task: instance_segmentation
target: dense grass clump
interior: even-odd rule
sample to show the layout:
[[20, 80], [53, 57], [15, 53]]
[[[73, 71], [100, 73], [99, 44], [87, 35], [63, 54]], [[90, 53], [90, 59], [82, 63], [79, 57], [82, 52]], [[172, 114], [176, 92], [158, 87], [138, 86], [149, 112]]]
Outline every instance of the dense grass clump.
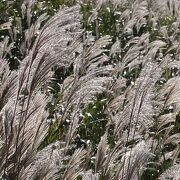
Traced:
[[180, 2], [176, 0], [99, 0], [95, 1], [85, 0], [45, 0], [24, 0], [8, 2], [4, 1], [0, 2], [2, 20], [0, 20], [0, 130], [0, 179], [7, 180], [44, 180], [50, 179], [71, 180], [75, 179], [80, 180], [152, 180], [157, 179], [164, 180], [168, 179], [179, 180], [180, 176], [179, 155], [180, 131], [180, 79], [179, 75], [180, 65]]

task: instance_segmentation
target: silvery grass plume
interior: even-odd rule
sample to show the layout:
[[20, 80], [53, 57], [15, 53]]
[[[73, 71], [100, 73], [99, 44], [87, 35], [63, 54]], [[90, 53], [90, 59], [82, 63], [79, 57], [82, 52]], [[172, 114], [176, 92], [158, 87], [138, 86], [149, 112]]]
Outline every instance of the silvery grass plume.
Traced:
[[[93, 101], [98, 93], [102, 93], [104, 92], [108, 93], [107, 85], [112, 79], [111, 75], [114, 70], [112, 65], [102, 65], [109, 60], [108, 56], [104, 54], [106, 51], [105, 47], [110, 43], [111, 39], [108, 35], [95, 41], [94, 37], [90, 35], [90, 36], [84, 39], [78, 50], [79, 55], [78, 55], [73, 64], [73, 73], [65, 79], [61, 87], [62, 99], [60, 105], [61, 111], [59, 114], [59, 124], [67, 119], [70, 113], [70, 122], [71, 122], [66, 138], [67, 145], [71, 143], [76, 136], [76, 132], [78, 127], [80, 123], [79, 118], [83, 110], [89, 103]], [[71, 110], [73, 106], [73, 111]]]
[[100, 179], [101, 178], [105, 180], [122, 179], [140, 179], [146, 165], [149, 161], [154, 155], [151, 152], [151, 148], [152, 142], [151, 140], [145, 141], [141, 141], [131, 149], [132, 148], [125, 149], [121, 140], [117, 143], [115, 147], [111, 149], [107, 143], [107, 135], [104, 135], [101, 139], [100, 143], [99, 143], [96, 156], [95, 169], [95, 174], [92, 173], [92, 177], [95, 178], [97, 174], [98, 175]]
[[176, 180], [180, 179], [180, 165], [178, 164], [173, 166], [167, 170], [160, 176], [159, 180], [163, 180], [170, 179]]
[[160, 66], [154, 63], [147, 63], [143, 69], [139, 77], [136, 81], [134, 86], [130, 92], [128, 102], [125, 106], [123, 111], [116, 117], [119, 118], [116, 122], [115, 134], [116, 133], [117, 133], [124, 129], [124, 127], [129, 127], [129, 128], [134, 126], [137, 128], [145, 128], [145, 129], [152, 126], [153, 122], [152, 117], [154, 115], [153, 104], [153, 99], [155, 96], [154, 86], [158, 79], [160, 78], [161, 74], [161, 68], [158, 67]]
[[[115, 116], [123, 120], [118, 121], [114, 120], [117, 124], [116, 123], [115, 133], [117, 133], [119, 129], [123, 130], [124, 125], [130, 121], [130, 126], [133, 126], [134, 122], [132, 119], [137, 118], [136, 124], [136, 127], [140, 122], [141, 126], [147, 127], [150, 122], [150, 116], [153, 116], [153, 106], [152, 108], [153, 99], [156, 95], [154, 89], [155, 84], [161, 76], [162, 72], [162, 67], [166, 65], [166, 61], [160, 64], [155, 63], [150, 61], [155, 58], [156, 53], [159, 49], [166, 45], [164, 42], [159, 41], [159, 42], [155, 41], [149, 44], [149, 33], [143, 35], [140, 37], [135, 37], [130, 40], [125, 47], [125, 49], [128, 48], [127, 53], [122, 57], [122, 61], [117, 64], [116, 71], [115, 73], [119, 75], [117, 82], [121, 82], [119, 87], [117, 83], [111, 87], [115, 94], [118, 94], [117, 87], [121, 91], [118, 96], [115, 95], [113, 100], [110, 104], [110, 108], [114, 103], [120, 104], [123, 111], [121, 111]], [[132, 82], [131, 88], [127, 88], [125, 91], [121, 89], [126, 86], [125, 84], [127, 80], [123, 77], [124, 69], [128, 67], [130, 72], [135, 68], [139, 67], [139, 65], [145, 66], [141, 70], [139, 77], [137, 78], [135, 82]], [[120, 125], [122, 122], [122, 126]], [[132, 107], [132, 112], [131, 110]]]
[[[79, 33], [79, 22], [81, 17], [79, 13], [79, 6], [75, 6], [71, 8], [65, 8], [60, 11], [54, 16], [48, 20], [44, 26], [40, 29], [39, 34], [32, 46], [26, 54], [17, 71], [10, 71], [8, 65], [5, 60], [5, 54], [9, 52], [11, 48], [11, 45], [8, 46], [7, 38], [4, 42], [1, 42], [1, 62], [0, 73], [1, 79], [0, 83], [1, 107], [0, 112], [1, 134], [1, 144], [0, 163], [1, 161], [0, 170], [1, 168], [0, 176], [4, 179], [32, 179], [37, 178], [42, 179], [46, 178], [51, 179], [57, 171], [56, 167], [52, 165], [56, 163], [56, 159], [60, 160], [59, 155], [53, 155], [62, 152], [58, 149], [55, 153], [52, 149], [53, 145], [51, 145], [45, 149], [37, 153], [37, 149], [47, 134], [48, 128], [47, 118], [48, 114], [45, 109], [49, 99], [42, 90], [42, 88], [49, 80], [52, 74], [52, 68], [56, 66], [59, 67], [69, 67], [73, 60], [73, 56], [75, 48], [74, 44], [74, 40]], [[29, 18], [29, 31], [27, 30], [26, 34], [30, 39], [32, 36]], [[42, 162], [37, 161], [38, 158], [45, 162], [43, 171], [41, 173], [38, 169], [42, 167]], [[29, 4], [34, 1], [26, 1], [25, 5], [29, 14]], [[52, 151], [52, 159], [50, 155]], [[40, 20], [36, 23], [38, 24]]]
[[[23, 58], [27, 55], [32, 47], [34, 42], [34, 38], [36, 38], [40, 32], [41, 24], [47, 20], [48, 16], [46, 13], [43, 14], [39, 16], [37, 20], [33, 23], [32, 21], [33, 13], [33, 9], [36, 3], [36, 1], [34, 0], [25, 0], [21, 7], [21, 17], [16, 18], [17, 24], [16, 26], [12, 26], [8, 31], [12, 42], [14, 42], [18, 40], [18, 36], [24, 37], [23, 41], [21, 41], [19, 47], [18, 45], [18, 49], [20, 53]], [[26, 23], [27, 25], [26, 29], [24, 31], [23, 23]]]
[[[123, 6], [122, 12], [120, 2], [117, 11], [120, 11], [121, 29], [117, 29], [120, 34], [111, 48], [110, 55], [113, 57], [118, 57], [120, 62], [116, 63], [116, 70], [113, 76], [114, 80], [110, 89], [115, 93], [110, 96], [107, 106], [107, 113], [110, 117], [109, 124], [115, 124], [115, 128], [114, 133], [118, 136], [118, 140], [122, 142], [124, 149], [125, 147], [124, 159], [128, 159], [128, 154], [130, 157], [127, 164], [124, 167], [123, 172], [121, 177], [116, 176], [117, 179], [123, 179], [123, 177], [129, 179], [138, 178], [130, 173], [131, 162], [133, 162], [132, 150], [136, 144], [144, 139], [146, 140], [153, 137], [152, 145], [148, 151], [155, 153], [157, 157], [162, 164], [168, 160], [171, 160], [171, 165], [175, 164], [179, 162], [179, 133], [174, 132], [174, 124], [179, 113], [178, 83], [179, 65], [179, 30], [179, 1], [173, 0], [162, 1], [164, 2], [154, 0], [150, 1], [145, 0], [127, 1], [127, 6]], [[109, 1], [97, 1], [97, 5], [88, 21], [90, 22], [99, 20], [98, 12], [105, 10], [112, 11]], [[125, 73], [136, 71], [135, 78], [130, 79]], [[175, 146], [172, 151], [162, 152], [172, 145]], [[126, 36], [129, 41], [123, 45], [123, 36]], [[96, 21], [96, 35], [98, 32], [99, 25]], [[167, 19], [169, 22], [168, 26], [163, 24]], [[143, 30], [147, 33], [142, 34], [139, 30]], [[150, 131], [156, 126], [155, 132]], [[166, 113], [166, 111], [174, 111], [171, 113]], [[159, 137], [162, 132], [164, 137]], [[103, 147], [106, 149], [106, 142]], [[100, 159], [104, 162], [104, 157]], [[141, 176], [142, 172], [138, 175]], [[132, 175], [127, 175], [129, 173]]]
[[122, 157], [123, 153], [123, 147], [121, 142], [118, 142], [115, 147], [111, 149], [108, 144], [107, 134], [105, 134], [105, 135], [101, 137], [101, 140], [98, 145], [96, 157], [95, 166], [95, 174], [93, 174], [96, 178], [96, 174], [99, 177], [104, 179], [105, 180], [112, 179], [116, 179], [116, 173], [120, 170], [116, 167], [118, 167], [120, 163], [120, 157]]
[[98, 180], [99, 179], [99, 175], [97, 174], [95, 174], [91, 171], [93, 170], [88, 170], [90, 171], [85, 172], [82, 177], [83, 180]]
[[144, 170], [145, 169], [143, 169], [149, 160], [153, 155], [150, 151], [151, 147], [151, 142], [140, 141], [137, 145], [125, 153], [123, 157], [122, 158], [122, 164], [118, 167], [119, 171], [117, 171], [115, 179], [121, 179], [132, 180], [136, 180], [140, 179]]
[[30, 179], [55, 179], [59, 177], [56, 174], [60, 168], [64, 167], [63, 163], [64, 157], [64, 148], [60, 147], [62, 146], [60, 143], [56, 142], [57, 143], [53, 143], [43, 149], [39, 152], [36, 153], [36, 154], [30, 162], [29, 162], [27, 167], [20, 172], [19, 179], [29, 180]]
[[[112, 54], [118, 53], [123, 54], [117, 68], [116, 75], [118, 77], [112, 87], [114, 94], [107, 107], [107, 110], [110, 115], [110, 124], [114, 122], [118, 123], [117, 119], [122, 117], [122, 127], [119, 122], [115, 127], [115, 133], [122, 131], [122, 134], [118, 134], [122, 142], [126, 142], [141, 141], [142, 138], [147, 138], [149, 133], [149, 129], [156, 124], [156, 119], [154, 118], [159, 116], [160, 124], [157, 130], [156, 135], [163, 132], [164, 134], [161, 142], [156, 142], [156, 136], [152, 144], [157, 147], [151, 151], [161, 154], [160, 161], [165, 161], [169, 159], [173, 160], [173, 164], [179, 161], [178, 159], [179, 153], [179, 133], [174, 134], [173, 131], [174, 126], [169, 126], [176, 121], [176, 116], [179, 112], [178, 99], [178, 77], [170, 78], [166, 84], [160, 84], [164, 78], [164, 72], [167, 72], [167, 68], [177, 68], [177, 72], [179, 72], [179, 43], [176, 42], [178, 37], [178, 28], [173, 28], [171, 33], [168, 34], [166, 27], [159, 27], [155, 27], [161, 29], [160, 34], [160, 39], [149, 42], [149, 32], [140, 36], [131, 36], [129, 42], [122, 48], [118, 37], [111, 50]], [[127, 33], [132, 34], [134, 26], [138, 32], [141, 27], [138, 28], [138, 21], [134, 24], [128, 21], [132, 18], [134, 23], [134, 18], [138, 15], [138, 20], [142, 18], [143, 19], [143, 12], [146, 12], [145, 17], [150, 16], [148, 19], [144, 19], [146, 21], [139, 25], [147, 24], [155, 19], [150, 20], [152, 13], [160, 13], [160, 9], [153, 9], [154, 12], [149, 11], [148, 7], [149, 3], [156, 4], [156, 1], [136, 1], [134, 5], [132, 2], [131, 10], [122, 13], [121, 18], [127, 21], [130, 25], [126, 24], [124, 29], [131, 30], [130, 32], [125, 31], [122, 33]], [[127, 66], [130, 71], [140, 68], [141, 71], [139, 77], [136, 77], [135, 82], [131, 80], [131, 85], [127, 86], [127, 81], [124, 76]], [[162, 155], [162, 149], [168, 146], [169, 143], [176, 145], [172, 152], [168, 152]], [[173, 114], [167, 114], [160, 116], [166, 108], [173, 109]], [[179, 27], [178, 13], [173, 12], [178, 19], [171, 25]], [[172, 1], [168, 1], [163, 6], [169, 6], [168, 3], [174, 4]], [[133, 118], [137, 119], [135, 124], [130, 119]], [[157, 15], [157, 22], [160, 22], [160, 17]], [[172, 60], [170, 57], [174, 56], [176, 60]], [[128, 126], [124, 125], [130, 121], [131, 121]], [[138, 101], [132, 103], [133, 99]], [[127, 127], [125, 132], [123, 126]], [[164, 56], [161, 52], [165, 51]], [[177, 73], [172, 76], [176, 76], [179, 74]], [[177, 9], [172, 6], [173, 10]], [[125, 51], [128, 53], [120, 53]], [[163, 13], [161, 18], [164, 18]], [[166, 158], [162, 157], [166, 155]]]
[[[131, 89], [127, 97], [126, 94], [126, 100], [123, 111], [120, 110], [115, 116], [110, 116], [115, 123], [115, 127], [114, 132], [117, 137], [118, 135], [119, 144], [121, 144], [122, 152], [118, 156], [117, 152], [118, 157], [122, 156], [122, 161], [119, 166], [115, 175], [115, 179], [139, 179], [144, 171], [144, 167], [148, 162], [148, 160], [152, 157], [151, 150], [151, 146], [148, 146], [148, 151], [143, 151], [139, 145], [139, 150], [142, 154], [137, 158], [137, 164], [136, 160], [134, 153], [134, 144], [128, 146], [128, 143], [135, 142], [143, 143], [142, 139], [145, 138], [144, 132], [148, 132], [150, 128], [154, 125], [154, 121], [153, 117], [156, 113], [154, 107], [156, 104], [154, 100], [156, 96], [155, 88], [155, 84], [161, 76], [162, 72], [162, 68], [165, 62], [163, 64], [158, 64], [151, 62], [146, 62], [139, 76], [136, 80], [134, 85]], [[139, 162], [140, 157], [144, 158]], [[145, 152], [149, 152], [146, 157]], [[141, 165], [138, 163], [142, 163]]]
[[[178, 162], [179, 150], [179, 133], [174, 134], [170, 135], [172, 132], [174, 126], [165, 126], [168, 124], [175, 122], [175, 118], [180, 109], [176, 110], [178, 106], [178, 98], [174, 99], [178, 93], [177, 83], [172, 79], [178, 79], [178, 77], [168, 80], [174, 84], [171, 85], [168, 81], [160, 91], [156, 88], [157, 83], [161, 78], [163, 74], [164, 69], [168, 67], [168, 63], [172, 61], [171, 60], [168, 55], [164, 57], [160, 63], [152, 62], [156, 60], [156, 55], [159, 49], [166, 45], [161, 41], [154, 41], [147, 46], [148, 49], [144, 52], [146, 55], [142, 57], [142, 61], [139, 63], [144, 65], [139, 76], [136, 80], [131, 86], [130, 90], [126, 87], [128, 91], [124, 91], [112, 100], [113, 103], [117, 103], [117, 110], [119, 110], [118, 114], [111, 113], [111, 119], [116, 123], [114, 132], [119, 137], [121, 142], [124, 143], [125, 150], [124, 159], [123, 163], [124, 163], [123, 169], [121, 173], [121, 178], [118, 174], [118, 179], [139, 179], [141, 176], [144, 169], [137, 166], [137, 169], [143, 171], [140, 173], [136, 173], [139, 175], [133, 175], [134, 172], [131, 173], [131, 164], [134, 160], [133, 150], [132, 145], [126, 147], [125, 143], [126, 144], [133, 142], [142, 142], [143, 138], [147, 139], [149, 135], [149, 129], [154, 126], [156, 122], [154, 118], [155, 116], [159, 116], [159, 112], [161, 112], [161, 108], [172, 105], [174, 106], [174, 114], [169, 114], [160, 116], [159, 120], [160, 122], [156, 134], [160, 133], [165, 131], [163, 139], [158, 142], [154, 139], [151, 147], [149, 147], [149, 153], [153, 152], [154, 153], [159, 151], [158, 149], [160, 148], [160, 155], [167, 144], [171, 143], [176, 145], [176, 147], [172, 152], [168, 152], [159, 157], [161, 163], [170, 158], [174, 163]], [[148, 156], [150, 157], [146, 159], [145, 157], [144, 165], [148, 163], [149, 158], [153, 156]], [[124, 82], [123, 77], [119, 77], [119, 82]], [[119, 86], [120, 90], [122, 90], [122, 83]], [[113, 87], [112, 85], [114, 92], [119, 92]], [[120, 67], [119, 72], [122, 73], [122, 69]], [[109, 109], [111, 111], [112, 102]], [[127, 158], [129, 162], [125, 164]], [[167, 103], [169, 99], [170, 103], [168, 105]], [[132, 62], [136, 60], [136, 58], [132, 60]], [[170, 93], [175, 89], [174, 93]], [[161, 96], [166, 97], [161, 99]], [[119, 96], [121, 100], [119, 102]], [[136, 168], [134, 165], [134, 171]], [[123, 62], [120, 63], [123, 65]]]
[[[161, 26], [162, 25], [158, 25], [161, 24], [162, 19], [170, 20], [171, 19], [176, 19], [172, 25], [173, 29], [171, 30], [178, 30], [178, 26], [180, 17], [179, 8], [180, 10], [180, 4], [179, 0], [114, 0], [110, 1], [104, 0], [99, 0], [95, 2], [89, 1], [88, 2], [93, 10], [91, 15], [89, 18], [89, 23], [96, 22], [96, 33], [99, 37], [99, 26], [98, 13], [103, 10], [106, 10], [111, 11], [115, 14], [116, 12], [120, 13], [120, 19], [123, 25], [123, 33], [131, 35], [133, 34], [133, 27], [138, 32], [148, 24], [150, 24], [151, 27], [153, 31], [160, 30]], [[117, 28], [117, 31], [122, 31], [118, 29], [119, 28]], [[118, 23], [117, 27], [119, 27]], [[173, 38], [174, 36], [170, 37]], [[87, 3], [87, 1], [84, 2]], [[166, 28], [166, 26], [163, 27]], [[124, 9], [123, 11], [121, 10]]]
[[[92, 14], [89, 18], [89, 23], [95, 22], [95, 37], [85, 32], [83, 36], [79, 28], [81, 17], [78, 6], [63, 9], [54, 16], [48, 20], [48, 16], [44, 14], [39, 17], [36, 22], [32, 24], [32, 11], [35, 1], [31, 0], [26, 0], [22, 6], [22, 17], [19, 21], [18, 31], [26, 38], [18, 50], [24, 58], [17, 71], [10, 71], [6, 58], [11, 52], [13, 44], [8, 44], [7, 37], [0, 45], [0, 146], [0, 177], [6, 179], [63, 179], [70, 180], [82, 177], [83, 180], [90, 179], [119, 180], [124, 179], [128, 180], [141, 179], [144, 171], [148, 169], [148, 163], [155, 159], [161, 165], [170, 159], [171, 167], [163, 173], [164, 169], [160, 173], [159, 179], [166, 179], [170, 178], [179, 179], [179, 150], [180, 136], [175, 129], [176, 119], [180, 109], [179, 88], [179, 70], [180, 66], [179, 59], [180, 48], [178, 39], [179, 33], [178, 28], [180, 24], [179, 1], [175, 0], [160, 1], [156, 0], [109, 1], [105, 0], [93, 1], [83, 0], [77, 2], [84, 3], [89, 3], [93, 8]], [[82, 113], [86, 106], [95, 99], [96, 95], [105, 91], [108, 95], [106, 110], [108, 121], [104, 135], [97, 146], [97, 152], [92, 152], [96, 158], [92, 167], [87, 167], [85, 162], [86, 158], [93, 159], [88, 156], [88, 152], [82, 148], [76, 149], [74, 153], [69, 151], [73, 145], [81, 120]], [[57, 109], [58, 125], [66, 121], [69, 123], [68, 128], [58, 142], [51, 144], [38, 152], [38, 147], [47, 135], [48, 129], [46, 106], [51, 98], [46, 96], [46, 87], [53, 72], [53, 67], [69, 69], [73, 71], [60, 85], [61, 100]], [[116, 27], [118, 34], [114, 39], [116, 40], [108, 52], [106, 46], [110, 45], [111, 40], [110, 36], [101, 37], [98, 13], [106, 8], [121, 11], [119, 19], [122, 23], [122, 27], [118, 29], [118, 23]], [[17, 35], [16, 28], [8, 25], [11, 40], [15, 42]], [[109, 136], [108, 131], [111, 125], [113, 126], [114, 147], [109, 146]], [[22, 32], [21, 20], [26, 20], [28, 29]], [[169, 27], [161, 24], [162, 19], [171, 21]], [[115, 63], [110, 66], [112, 58], [117, 58]], [[42, 21], [46, 24], [41, 27]], [[122, 39], [125, 35], [128, 39]], [[143, 27], [145, 32], [141, 33]]]
[[83, 167], [85, 160], [85, 156], [86, 158], [87, 151], [82, 148], [78, 149], [76, 149], [74, 153], [71, 157], [65, 170], [63, 174], [60, 178], [60, 179], [69, 180], [74, 180], [76, 179], [82, 174], [84, 170], [84, 165]]

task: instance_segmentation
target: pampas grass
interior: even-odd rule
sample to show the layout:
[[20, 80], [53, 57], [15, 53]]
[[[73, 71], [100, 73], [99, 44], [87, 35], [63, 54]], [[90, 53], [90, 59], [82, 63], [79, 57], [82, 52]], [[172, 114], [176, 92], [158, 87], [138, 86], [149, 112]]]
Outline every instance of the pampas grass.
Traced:
[[[0, 179], [8, 180], [53, 179], [73, 180], [77, 179], [90, 180], [120, 180], [124, 179], [129, 180], [143, 179], [150, 171], [151, 175], [147, 178], [154, 179], [152, 171], [156, 172], [156, 178], [163, 180], [168, 178], [179, 179], [179, 152], [180, 134], [177, 130], [180, 107], [179, 64], [179, 57], [180, 48], [179, 44], [180, 4], [178, 0], [167, 0], [162, 2], [155, 0], [111, 1], [75, 1], [75, 6], [61, 8], [54, 16], [50, 17], [46, 14], [39, 16], [35, 22], [32, 18], [33, 8], [36, 2], [32, 0], [26, 0], [22, 5], [22, 16], [19, 20], [19, 31], [11, 23], [0, 24], [0, 31], [9, 30], [9, 35], [0, 44]], [[106, 114], [104, 133], [99, 142], [93, 148], [91, 143], [85, 142], [86, 146], [78, 148], [75, 142], [76, 138], [80, 137], [79, 130], [83, 120], [83, 114], [89, 104], [94, 102], [98, 94], [105, 94], [106, 98], [103, 113]], [[54, 121], [50, 122], [60, 130], [66, 122], [63, 130], [55, 141], [44, 147], [42, 145], [50, 131], [48, 105], [53, 102], [53, 96], [49, 90], [51, 82], [55, 69], [65, 69], [71, 73], [63, 77], [58, 90], [60, 97], [55, 109]], [[98, 14], [108, 8], [111, 13], [119, 12], [116, 28], [116, 33], [112, 37], [108, 35], [102, 36], [101, 21]], [[19, 32], [25, 41], [18, 44], [22, 59], [19, 63], [17, 70], [10, 70], [8, 59], [17, 37]], [[81, 6], [87, 3], [92, 10], [88, 20], [94, 28], [93, 33], [87, 31], [81, 26], [82, 19]], [[22, 21], [27, 23], [26, 30], [22, 31]], [[109, 143], [111, 137], [114, 143]], [[166, 168], [166, 161], [170, 162]]]

